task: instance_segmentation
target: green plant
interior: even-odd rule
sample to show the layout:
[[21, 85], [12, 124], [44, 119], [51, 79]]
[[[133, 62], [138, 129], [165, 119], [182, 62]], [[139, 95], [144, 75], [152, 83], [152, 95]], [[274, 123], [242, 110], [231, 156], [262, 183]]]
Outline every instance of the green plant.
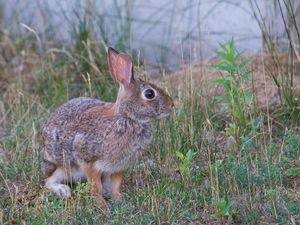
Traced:
[[248, 130], [251, 119], [251, 115], [253, 112], [253, 95], [252, 91], [248, 90], [244, 90], [244, 86], [245, 82], [250, 81], [251, 70], [246, 70], [246, 66], [251, 62], [248, 60], [241, 60], [242, 53], [239, 53], [236, 47], [233, 38], [224, 45], [220, 44], [221, 50], [216, 52], [221, 59], [221, 61], [211, 67], [221, 72], [222, 72], [222, 77], [218, 79], [213, 80], [212, 82], [219, 85], [223, 86], [225, 90], [225, 96], [216, 96], [217, 100], [224, 102], [224, 107], [228, 112], [231, 122], [226, 129], [228, 136], [233, 136], [238, 144], [239, 146], [241, 144], [240, 137]]
[[88, 196], [89, 194], [90, 186], [88, 182], [86, 183], [81, 183], [77, 184], [74, 190], [74, 194], [75, 193], [78, 195], [84, 196]]
[[183, 152], [177, 151], [176, 150], [176, 155], [181, 161], [179, 165], [179, 168], [182, 175], [184, 177], [188, 176], [190, 174], [191, 166], [192, 159], [196, 156], [197, 153], [192, 151], [191, 149], [185, 154], [181, 153]]
[[285, 140], [287, 146], [285, 152], [285, 156], [290, 159], [294, 159], [298, 157], [300, 157], [300, 136], [292, 131], [293, 130], [289, 130], [286, 135]]
[[221, 198], [221, 199], [213, 201], [213, 205], [217, 210], [218, 211], [211, 216], [216, 219], [221, 219], [226, 218], [231, 219], [232, 215], [232, 207], [234, 203], [234, 201], [226, 199], [227, 198]]
[[285, 175], [288, 176], [299, 176], [300, 174], [300, 167], [292, 167], [294, 168], [289, 168], [285, 171]]

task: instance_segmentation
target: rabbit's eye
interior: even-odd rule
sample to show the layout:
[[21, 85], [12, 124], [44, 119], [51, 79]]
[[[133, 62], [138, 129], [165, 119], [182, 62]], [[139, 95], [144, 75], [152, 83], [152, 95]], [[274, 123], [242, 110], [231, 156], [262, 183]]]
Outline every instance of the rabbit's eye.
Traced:
[[146, 89], [143, 94], [144, 94], [144, 96], [148, 99], [153, 99], [155, 96], [155, 91], [152, 89]]

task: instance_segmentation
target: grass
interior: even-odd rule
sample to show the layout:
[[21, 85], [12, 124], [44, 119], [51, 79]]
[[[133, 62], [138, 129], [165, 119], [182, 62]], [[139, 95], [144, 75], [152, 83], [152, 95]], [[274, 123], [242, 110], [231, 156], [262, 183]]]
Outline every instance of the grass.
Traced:
[[[79, 184], [73, 188], [73, 197], [68, 200], [61, 200], [43, 188], [43, 177], [40, 170], [40, 130], [50, 113], [67, 100], [77, 96], [91, 96], [112, 102], [116, 96], [117, 86], [109, 76], [106, 60], [105, 44], [94, 42], [87, 28], [85, 19], [78, 16], [79, 21], [73, 43], [63, 46], [56, 43], [53, 47], [41, 50], [38, 46], [34, 35], [30, 35], [22, 40], [1, 32], [0, 39], [1, 51], [5, 63], [0, 65], [2, 72], [0, 76], [1, 87], [0, 112], [0, 224], [188, 224], [219, 223], [248, 224], [295, 224], [300, 222], [300, 196], [299, 181], [300, 151], [299, 114], [285, 102], [278, 108], [273, 111], [260, 109], [255, 103], [255, 93], [244, 91], [244, 84], [251, 81], [253, 62], [248, 61], [249, 56], [242, 57], [233, 41], [223, 44], [217, 54], [219, 58], [215, 65], [203, 65], [205, 70], [212, 66], [223, 78], [213, 82], [226, 88], [223, 97], [212, 96], [206, 99], [205, 92], [207, 88], [207, 83], [195, 84], [197, 75], [193, 67], [189, 66], [186, 71], [182, 89], [169, 88], [172, 96], [176, 96], [177, 108], [170, 119], [155, 122], [154, 141], [149, 149], [131, 169], [127, 171], [122, 188], [124, 198], [121, 203], [110, 201], [108, 210], [103, 212], [89, 195], [88, 184]], [[120, 38], [120, 45], [124, 50], [127, 42], [121, 39], [131, 35], [123, 33]], [[169, 87], [169, 76], [165, 76], [164, 81], [155, 80]], [[276, 65], [272, 62], [273, 67], [284, 70], [284, 65]], [[137, 71], [143, 71], [143, 65], [138, 65]], [[272, 75], [277, 75], [276, 70], [272, 70]], [[125, 26], [125, 30], [129, 29], [130, 24]], [[11, 66], [13, 59], [18, 61]], [[300, 76], [294, 72], [293, 76]]]

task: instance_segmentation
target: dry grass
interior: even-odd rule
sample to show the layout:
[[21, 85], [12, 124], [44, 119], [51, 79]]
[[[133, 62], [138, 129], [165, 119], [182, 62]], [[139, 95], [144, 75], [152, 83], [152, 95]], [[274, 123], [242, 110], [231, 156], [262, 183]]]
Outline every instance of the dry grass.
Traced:
[[[43, 177], [39, 169], [39, 142], [40, 126], [55, 107], [78, 93], [95, 96], [99, 96], [97, 79], [91, 83], [83, 83], [84, 87], [76, 86], [83, 82], [79, 73], [75, 79], [65, 75], [69, 73], [75, 74], [79, 65], [69, 65], [55, 66], [62, 61], [58, 52], [43, 56], [44, 63], [40, 65], [40, 60], [34, 52], [29, 50], [12, 52], [9, 60], [1, 64], [5, 67], [3, 76], [9, 79], [1, 91], [2, 138], [0, 151], [1, 163], [0, 193], [2, 197], [0, 216], [0, 224], [31, 222], [44, 223], [91, 223], [104, 220], [106, 224], [117, 223], [125, 219], [136, 223], [152, 223], [159, 224], [172, 223], [221, 224], [250, 222], [248, 223], [271, 223], [277, 221], [299, 221], [299, 213], [297, 201], [300, 195], [298, 177], [289, 177], [279, 173], [275, 175], [269, 174], [268, 168], [276, 169], [276, 163], [281, 162], [277, 155], [267, 156], [266, 149], [277, 146], [282, 150], [293, 145], [296, 152], [298, 148], [284, 139], [290, 138], [279, 129], [289, 129], [296, 144], [300, 137], [296, 135], [296, 124], [287, 128], [281, 119], [274, 116], [272, 125], [268, 128], [267, 121], [260, 128], [261, 133], [256, 142], [261, 146], [257, 149], [256, 160], [252, 158], [247, 168], [248, 172], [244, 171], [240, 174], [232, 174], [227, 167], [245, 168], [243, 162], [229, 162], [230, 157], [234, 157], [231, 147], [231, 138], [224, 131], [229, 118], [219, 113], [221, 104], [216, 104], [212, 98], [225, 92], [208, 81], [218, 78], [221, 74], [209, 68], [210, 62], [206, 65], [189, 67], [170, 75], [163, 76], [160, 81], [177, 100], [177, 110], [174, 114], [172, 120], [160, 122], [157, 126], [154, 142], [150, 149], [133, 169], [128, 172], [123, 186], [124, 202], [120, 205], [111, 202], [111, 209], [106, 212], [97, 209], [97, 205], [90, 198], [85, 186], [77, 185], [75, 193], [71, 200], [65, 201], [58, 199], [43, 189]], [[263, 98], [269, 102], [269, 109], [278, 107], [279, 103], [275, 86], [263, 68], [268, 66], [255, 60], [251, 67], [254, 71], [253, 82], [245, 85], [246, 89], [254, 87], [256, 98], [263, 113], [268, 116]], [[179, 167], [180, 161], [176, 156], [176, 151], [187, 152], [188, 148], [198, 153], [189, 167], [190, 173], [187, 177], [182, 175]], [[222, 199], [225, 194], [234, 204], [227, 215], [214, 218], [220, 211], [214, 198]], [[285, 162], [281, 170], [299, 166], [299, 159], [295, 158]], [[257, 176], [258, 185], [255, 180], [241, 184], [237, 182], [244, 176]], [[216, 173], [214, 167], [219, 160], [224, 161], [224, 167]], [[98, 70], [94, 70], [92, 79], [99, 76]], [[14, 58], [19, 60], [10, 67]], [[72, 85], [77, 93], [69, 90]], [[272, 179], [281, 180], [270, 184]], [[269, 164], [268, 157], [275, 161]], [[273, 192], [277, 197], [273, 200]], [[99, 71], [105, 71], [101, 67]], [[104, 95], [104, 98], [112, 98]], [[244, 218], [248, 214], [249, 218]]]
[[[88, 189], [84, 184], [76, 185], [72, 198], [66, 201], [57, 198], [43, 188], [43, 177], [39, 167], [40, 151], [40, 132], [41, 126], [52, 111], [68, 99], [78, 96], [91, 96], [110, 101], [114, 100], [117, 88], [108, 75], [106, 60], [105, 46], [94, 41], [90, 37], [83, 39], [79, 36], [75, 45], [50, 47], [41, 52], [34, 46], [35, 40], [28, 39], [25, 43], [8, 36], [1, 36], [0, 41], [0, 94], [0, 224], [121, 224], [295, 224], [300, 223], [300, 193], [299, 174], [286, 175], [290, 168], [300, 167], [300, 140], [299, 115], [290, 116], [290, 110], [282, 96], [280, 101], [278, 88], [273, 79], [274, 74], [281, 80], [293, 67], [294, 75], [294, 86], [280, 86], [280, 91], [290, 87], [299, 106], [300, 82], [299, 65], [297, 61], [291, 64], [286, 54], [277, 54], [281, 63], [279, 67], [274, 65], [272, 57], [266, 53], [249, 56], [245, 55], [241, 60], [252, 59], [249, 69], [253, 70], [251, 82], [242, 83], [245, 90], [253, 90], [255, 98], [251, 115], [258, 120], [256, 133], [246, 129], [242, 132], [243, 141], [237, 146], [232, 135], [228, 133], [228, 127], [233, 123], [229, 111], [223, 110], [224, 102], [216, 102], [215, 96], [225, 94], [224, 89], [210, 82], [225, 74], [211, 69], [210, 65], [219, 62], [219, 59], [193, 66], [187, 66], [182, 70], [152, 80], [166, 87], [176, 101], [177, 108], [170, 119], [155, 123], [154, 141], [149, 150], [144, 154], [136, 165], [128, 171], [122, 188], [124, 200], [121, 204], [111, 201], [107, 211], [100, 210], [90, 196]], [[185, 175], [181, 168], [187, 157], [189, 150], [195, 153], [187, 167], [188, 171]], [[186, 158], [180, 159], [177, 152], [181, 152]]]

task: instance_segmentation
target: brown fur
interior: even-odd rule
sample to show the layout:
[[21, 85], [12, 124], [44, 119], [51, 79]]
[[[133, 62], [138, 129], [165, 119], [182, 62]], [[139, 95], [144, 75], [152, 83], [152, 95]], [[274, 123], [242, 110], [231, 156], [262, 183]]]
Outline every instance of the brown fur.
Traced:
[[115, 199], [120, 200], [120, 188], [123, 176], [123, 172], [119, 172], [115, 173], [111, 175], [112, 183], [112, 194]]
[[85, 166], [84, 170], [87, 176], [88, 181], [91, 183], [92, 187], [92, 193], [96, 195], [100, 195], [102, 194], [101, 179], [101, 173], [95, 169], [93, 164], [92, 163], [86, 166]]
[[[55, 172], [58, 167], [71, 171], [71, 176], [74, 180], [75, 173], [79, 174], [82, 169], [88, 179], [92, 184], [92, 190], [100, 196], [102, 193], [101, 174], [107, 176], [111, 176], [111, 192], [114, 197], [118, 198], [122, 177], [122, 172], [126, 169], [136, 160], [139, 153], [146, 149], [152, 141], [152, 128], [151, 121], [169, 114], [173, 106], [173, 101], [163, 90], [150, 83], [147, 83], [141, 80], [134, 80], [132, 72], [132, 62], [129, 56], [123, 53], [119, 54], [114, 50], [109, 50], [109, 63], [113, 78], [120, 83], [120, 87], [117, 99], [115, 103], [106, 103], [96, 99], [83, 97], [78, 98], [71, 100], [60, 107], [57, 111], [53, 113], [45, 124], [42, 130], [43, 153], [42, 166], [42, 170], [48, 179], [47, 187], [62, 196], [70, 196], [67, 187], [59, 185], [58, 177], [61, 181], [62, 172]], [[152, 99], [148, 99], [143, 95], [143, 91], [150, 88], [158, 94]], [[64, 191], [59, 191], [61, 187]]]

